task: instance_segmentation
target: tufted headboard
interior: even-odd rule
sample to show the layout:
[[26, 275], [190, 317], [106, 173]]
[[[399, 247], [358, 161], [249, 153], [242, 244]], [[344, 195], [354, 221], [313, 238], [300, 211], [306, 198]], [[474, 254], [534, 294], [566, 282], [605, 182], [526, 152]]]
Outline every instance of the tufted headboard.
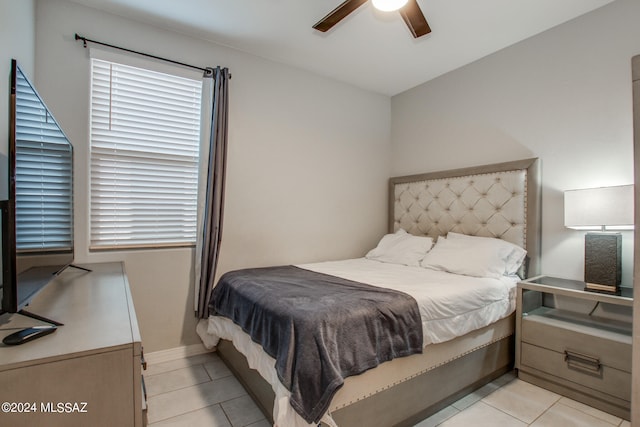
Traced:
[[414, 235], [438, 236], [445, 235], [450, 231], [470, 235], [500, 238], [525, 248], [529, 259], [527, 277], [539, 273], [541, 218], [539, 163], [537, 158], [468, 168], [391, 178], [389, 182], [389, 231], [394, 232], [401, 228]]

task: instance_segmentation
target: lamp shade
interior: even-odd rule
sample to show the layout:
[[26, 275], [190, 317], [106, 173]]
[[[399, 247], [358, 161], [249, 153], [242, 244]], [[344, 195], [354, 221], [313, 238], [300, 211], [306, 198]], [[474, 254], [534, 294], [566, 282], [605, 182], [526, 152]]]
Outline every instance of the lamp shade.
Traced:
[[569, 190], [564, 192], [564, 221], [565, 227], [583, 230], [633, 230], [634, 218], [634, 185], [624, 185], [619, 186], [605, 187], [587, 189]]
[[409, 0], [372, 0], [373, 6], [380, 11], [389, 12], [397, 10], [403, 7]]

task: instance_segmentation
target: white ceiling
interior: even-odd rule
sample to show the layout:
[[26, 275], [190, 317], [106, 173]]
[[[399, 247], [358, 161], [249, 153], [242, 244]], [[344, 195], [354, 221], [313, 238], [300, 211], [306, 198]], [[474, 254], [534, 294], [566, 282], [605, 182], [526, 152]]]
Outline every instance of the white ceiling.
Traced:
[[386, 14], [374, 9], [370, 3], [365, 4], [325, 34], [312, 29], [312, 25], [340, 4], [341, 0], [72, 0], [79, 3], [195, 36], [262, 57], [288, 64], [386, 95], [394, 95], [555, 26], [609, 3], [614, 0], [417, 0], [432, 29], [430, 34], [414, 40], [397, 11]]

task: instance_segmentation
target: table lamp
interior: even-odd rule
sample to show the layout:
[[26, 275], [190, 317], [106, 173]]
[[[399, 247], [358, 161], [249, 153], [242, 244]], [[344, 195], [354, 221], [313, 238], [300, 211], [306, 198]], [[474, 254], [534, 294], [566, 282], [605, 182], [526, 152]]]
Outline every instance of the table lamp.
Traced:
[[621, 251], [622, 237], [618, 230], [634, 230], [634, 185], [629, 185], [616, 186], [564, 191], [564, 221], [565, 227], [579, 230], [594, 230], [585, 234], [585, 263], [584, 272], [585, 290], [590, 291], [617, 294], [621, 293], [619, 287], [621, 281]]

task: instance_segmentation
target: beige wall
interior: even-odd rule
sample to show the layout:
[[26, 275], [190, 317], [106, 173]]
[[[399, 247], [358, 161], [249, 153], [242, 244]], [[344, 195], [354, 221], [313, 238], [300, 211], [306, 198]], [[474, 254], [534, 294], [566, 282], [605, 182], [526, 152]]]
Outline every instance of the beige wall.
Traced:
[[[407, 174], [539, 156], [542, 167], [543, 201], [542, 273], [576, 279], [583, 278], [583, 233], [565, 229], [563, 225], [563, 190], [633, 183], [631, 83], [631, 56], [640, 53], [640, 3], [636, 0], [619, 0], [609, 5], [491, 55], [392, 98], [392, 174]], [[631, 286], [633, 241], [629, 231], [623, 237], [623, 285]]]
[[34, 79], [35, 35], [35, 25], [34, 4], [33, 0], [16, 1], [8, 0], [0, 0], [0, 142], [0, 200], [5, 200], [8, 194], [6, 165], [8, 152], [8, 145], [7, 141], [9, 129], [8, 121], [9, 113], [9, 82], [11, 66], [11, 59], [16, 59], [22, 69], [30, 79]]
[[36, 82], [39, 91], [74, 145], [76, 154], [76, 241], [78, 262], [124, 260], [131, 284], [145, 349], [151, 351], [198, 343], [193, 315], [192, 249], [102, 253], [89, 253], [87, 246], [87, 188], [89, 73], [88, 51], [72, 38], [76, 32], [87, 37], [197, 65], [230, 67], [231, 74], [227, 202], [220, 272], [247, 266], [270, 265], [362, 256], [386, 230], [386, 180], [389, 175], [390, 99], [296, 69], [196, 39], [60, 0], [41, 0], [36, 3], [36, 63], [38, 70]]

